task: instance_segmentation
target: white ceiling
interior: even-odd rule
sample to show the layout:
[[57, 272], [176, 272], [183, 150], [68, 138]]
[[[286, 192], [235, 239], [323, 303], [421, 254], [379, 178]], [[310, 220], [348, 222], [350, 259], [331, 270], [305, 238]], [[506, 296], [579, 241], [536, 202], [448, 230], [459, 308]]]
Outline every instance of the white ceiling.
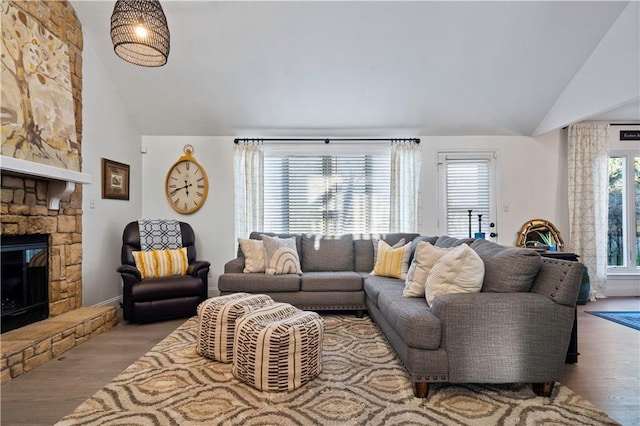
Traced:
[[[277, 2], [161, 1], [171, 30], [171, 50], [166, 67], [145, 69], [125, 62], [114, 54], [108, 31], [114, 1], [72, 1], [85, 31], [85, 40], [96, 50], [140, 132], [146, 135], [375, 136], [434, 135], [531, 135], [624, 9], [628, 1], [448, 2]], [[611, 111], [593, 111], [602, 118], [625, 121], [640, 120], [640, 105], [636, 102]]]

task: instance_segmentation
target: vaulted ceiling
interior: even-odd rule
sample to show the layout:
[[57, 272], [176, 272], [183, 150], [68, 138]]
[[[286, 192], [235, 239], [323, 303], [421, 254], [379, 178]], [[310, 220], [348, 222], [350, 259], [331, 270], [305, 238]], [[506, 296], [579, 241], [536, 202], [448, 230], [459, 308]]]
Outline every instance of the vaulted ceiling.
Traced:
[[[110, 17], [115, 1], [73, 1], [88, 43], [97, 53], [136, 126], [144, 135], [343, 135], [532, 135], [627, 7], [629, 1], [449, 2], [316, 2], [306, 1], [270, 2], [168, 1], [161, 1], [171, 30], [171, 50], [167, 65], [160, 68], [141, 68], [123, 61], [114, 54], [109, 35]], [[627, 121], [640, 121], [640, 95], [631, 93], [631, 101], [622, 105], [605, 105], [588, 117]]]

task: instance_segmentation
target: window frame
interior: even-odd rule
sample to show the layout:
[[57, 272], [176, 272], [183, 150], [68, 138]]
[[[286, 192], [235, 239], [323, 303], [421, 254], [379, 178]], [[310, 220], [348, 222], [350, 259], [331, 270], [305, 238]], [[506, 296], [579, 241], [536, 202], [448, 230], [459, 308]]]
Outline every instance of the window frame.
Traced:
[[625, 265], [621, 266], [610, 266], [607, 261], [607, 275], [640, 275], [640, 266], [635, 265], [638, 253], [636, 230], [637, 222], [635, 203], [635, 158], [640, 158], [640, 152], [632, 148], [611, 148], [609, 154], [609, 158], [624, 158], [623, 185], [624, 185], [622, 202], [623, 206], [623, 242], [625, 261]]

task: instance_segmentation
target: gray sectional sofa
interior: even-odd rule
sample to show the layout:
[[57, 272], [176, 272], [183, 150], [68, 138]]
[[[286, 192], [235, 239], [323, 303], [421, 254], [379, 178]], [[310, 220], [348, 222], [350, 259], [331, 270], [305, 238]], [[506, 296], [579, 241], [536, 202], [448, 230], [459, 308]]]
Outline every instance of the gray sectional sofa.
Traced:
[[[351, 235], [336, 237], [278, 234], [282, 238], [295, 236], [303, 274], [271, 275], [260, 273], [243, 273], [244, 257], [240, 249], [236, 258], [226, 263], [224, 273], [219, 277], [218, 286], [222, 295], [238, 292], [269, 294], [276, 301], [290, 303], [302, 309], [315, 310], [355, 310], [360, 316], [365, 309], [382, 331], [405, 366], [417, 397], [427, 397], [430, 383], [532, 383], [534, 391], [540, 395], [550, 396], [555, 382], [560, 379], [570, 339], [583, 268], [581, 263], [541, 257], [533, 250], [502, 246], [485, 240], [460, 239], [398, 233], [377, 236], [392, 245], [403, 238], [415, 248], [419, 241], [427, 241], [438, 247], [451, 247], [467, 243], [484, 261], [485, 273], [481, 291], [477, 293], [442, 294], [436, 297], [431, 307], [421, 298], [403, 297], [404, 280], [371, 275], [374, 265], [374, 237], [370, 235]], [[262, 233], [253, 232], [249, 238], [261, 240]]]

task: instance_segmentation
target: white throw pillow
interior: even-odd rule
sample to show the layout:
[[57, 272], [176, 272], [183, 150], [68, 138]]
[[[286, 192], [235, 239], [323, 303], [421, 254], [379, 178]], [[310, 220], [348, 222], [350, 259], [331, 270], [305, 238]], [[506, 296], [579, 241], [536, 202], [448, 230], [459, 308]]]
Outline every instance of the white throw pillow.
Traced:
[[302, 274], [298, 253], [296, 246], [296, 241], [295, 237], [281, 239], [277, 237], [270, 237], [266, 235], [262, 235], [264, 247], [266, 267], [265, 274], [270, 275], [297, 274]]
[[416, 247], [413, 260], [409, 269], [405, 282], [405, 286], [403, 292], [404, 297], [425, 297], [425, 287], [428, 275], [435, 264], [447, 253], [452, 250], [449, 248], [434, 247], [431, 243], [424, 241], [419, 241]]
[[484, 263], [477, 253], [466, 244], [463, 244], [453, 248], [436, 262], [428, 275], [425, 287], [425, 297], [428, 305], [431, 306], [435, 297], [440, 294], [455, 293], [469, 293], [480, 292], [484, 277]]
[[245, 266], [243, 272], [246, 273], [256, 273], [265, 272], [266, 265], [263, 241], [259, 240], [238, 238], [239, 245], [245, 258]]

